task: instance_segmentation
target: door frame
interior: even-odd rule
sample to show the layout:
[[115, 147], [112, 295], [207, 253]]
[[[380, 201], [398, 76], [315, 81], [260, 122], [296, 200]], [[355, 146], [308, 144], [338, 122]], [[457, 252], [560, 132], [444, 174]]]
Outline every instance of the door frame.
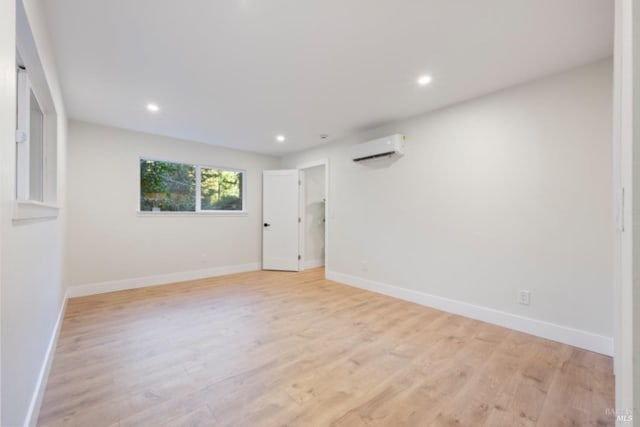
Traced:
[[299, 213], [301, 219], [299, 231], [299, 249], [301, 257], [300, 266], [300, 271], [304, 270], [305, 256], [305, 241], [304, 234], [306, 216], [304, 206], [304, 169], [308, 169], [320, 166], [324, 166], [325, 172], [325, 228], [324, 232], [325, 236], [324, 258], [325, 278], [329, 269], [329, 245], [330, 209], [330, 181], [329, 176], [330, 174], [329, 159], [327, 158], [302, 163], [295, 166], [299, 171], [301, 185], [299, 187], [300, 194], [299, 197], [300, 204]]
[[614, 235], [614, 348], [615, 400], [616, 415], [632, 415], [637, 418], [640, 407], [640, 362], [637, 355], [640, 344], [640, 331], [633, 326], [638, 324], [640, 300], [639, 283], [637, 276], [640, 269], [639, 251], [636, 247], [640, 241], [640, 227], [636, 226], [639, 210], [637, 183], [640, 173], [638, 169], [640, 122], [640, 79], [638, 71], [640, 67], [640, 46], [637, 36], [640, 32], [640, 6], [632, 0], [615, 0], [615, 19], [613, 103], [613, 188], [615, 197], [613, 202], [616, 221]]

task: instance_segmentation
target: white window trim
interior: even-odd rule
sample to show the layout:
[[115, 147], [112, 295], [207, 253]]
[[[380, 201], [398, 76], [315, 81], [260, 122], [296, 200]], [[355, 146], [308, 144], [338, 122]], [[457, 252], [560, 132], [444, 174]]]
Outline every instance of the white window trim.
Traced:
[[[32, 91], [37, 100], [37, 95], [33, 89], [27, 70], [19, 69], [17, 73], [17, 94], [16, 98], [17, 104], [16, 155], [16, 184], [12, 218], [13, 222], [49, 219], [53, 219], [58, 216], [60, 208], [54, 204], [44, 201], [30, 200], [30, 107]], [[43, 122], [43, 138], [45, 138], [43, 150], [46, 150], [47, 127], [46, 112], [42, 111], [45, 116]], [[43, 159], [44, 174], [46, 177], [46, 158]], [[43, 193], [47, 191], [43, 188]]]
[[[247, 170], [221, 166], [214, 166], [190, 162], [162, 159], [150, 156], [139, 156], [137, 166], [138, 170], [137, 197], [136, 214], [140, 217], [161, 217], [184, 216], [189, 217], [200, 216], [204, 217], [211, 216], [229, 217], [248, 216], [249, 212], [248, 207], [246, 187], [247, 189]], [[140, 210], [141, 191], [140, 186], [140, 160], [149, 160], [168, 163], [192, 165], [196, 167], [196, 211], [161, 211], [157, 212]], [[227, 171], [240, 172], [243, 174], [242, 189], [243, 209], [239, 211], [211, 210], [201, 210], [201, 192], [200, 172], [202, 168], [207, 169], [215, 169]]]
[[[201, 194], [202, 186], [201, 182], [202, 178], [201, 173], [201, 165], [195, 165], [196, 185], [195, 194], [195, 207], [196, 213], [202, 212], [202, 205]], [[244, 210], [244, 196], [242, 201], [243, 205]]]
[[13, 221], [15, 222], [36, 220], [51, 219], [58, 217], [60, 207], [46, 203], [34, 201], [15, 201], [13, 212]]
[[205, 217], [209, 216], [224, 217], [239, 217], [248, 216], [248, 211], [196, 211], [192, 212], [188, 211], [162, 211], [158, 212], [146, 211], [140, 211], [138, 210], [136, 214], [140, 217], [178, 217], [182, 216], [187, 217]]

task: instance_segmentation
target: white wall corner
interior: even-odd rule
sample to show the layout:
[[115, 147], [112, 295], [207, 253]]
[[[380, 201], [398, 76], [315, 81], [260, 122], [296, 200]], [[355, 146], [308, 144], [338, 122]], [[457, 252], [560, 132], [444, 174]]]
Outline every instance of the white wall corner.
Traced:
[[225, 275], [261, 270], [261, 262], [255, 262], [253, 263], [216, 267], [212, 268], [172, 273], [120, 280], [94, 283], [81, 285], [69, 286], [67, 292], [69, 298], [79, 297], [124, 290], [175, 283]]
[[64, 317], [68, 298], [68, 291], [64, 296], [54, 328], [52, 335], [51, 335], [43, 363], [41, 367], [36, 385], [29, 407], [26, 418], [24, 423], [24, 427], [35, 427], [37, 423], [50, 371], [54, 357]]
[[317, 259], [315, 260], [309, 260], [304, 262], [304, 269], [310, 269], [322, 267], [326, 264], [325, 263], [323, 259]]
[[613, 356], [613, 338], [548, 322], [525, 317], [510, 313], [425, 293], [333, 271], [327, 271], [326, 275], [327, 279], [351, 286], [385, 295], [458, 315], [493, 324], [562, 343], [609, 356]]

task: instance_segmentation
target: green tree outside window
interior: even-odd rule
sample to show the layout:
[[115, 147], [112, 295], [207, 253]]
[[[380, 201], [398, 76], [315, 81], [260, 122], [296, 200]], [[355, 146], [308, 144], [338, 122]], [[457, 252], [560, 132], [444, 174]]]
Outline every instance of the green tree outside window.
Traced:
[[[196, 201], [200, 196], [200, 211], [243, 211], [243, 186], [244, 172], [204, 167], [200, 167], [200, 176], [197, 176], [198, 167], [194, 165], [144, 159], [140, 159], [140, 211], [193, 212], [197, 210]], [[196, 179], [200, 179], [200, 195], [196, 194], [197, 190]]]

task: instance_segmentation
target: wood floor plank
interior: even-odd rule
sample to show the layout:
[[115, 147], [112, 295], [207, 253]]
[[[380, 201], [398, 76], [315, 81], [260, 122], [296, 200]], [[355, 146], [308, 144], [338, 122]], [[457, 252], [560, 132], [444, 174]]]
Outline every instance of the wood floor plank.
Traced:
[[605, 409], [613, 407], [614, 388], [611, 358], [518, 332], [324, 280], [322, 268], [299, 273], [255, 272], [71, 299], [67, 307], [38, 423], [42, 426], [114, 427], [177, 426], [514, 426], [615, 425]]

